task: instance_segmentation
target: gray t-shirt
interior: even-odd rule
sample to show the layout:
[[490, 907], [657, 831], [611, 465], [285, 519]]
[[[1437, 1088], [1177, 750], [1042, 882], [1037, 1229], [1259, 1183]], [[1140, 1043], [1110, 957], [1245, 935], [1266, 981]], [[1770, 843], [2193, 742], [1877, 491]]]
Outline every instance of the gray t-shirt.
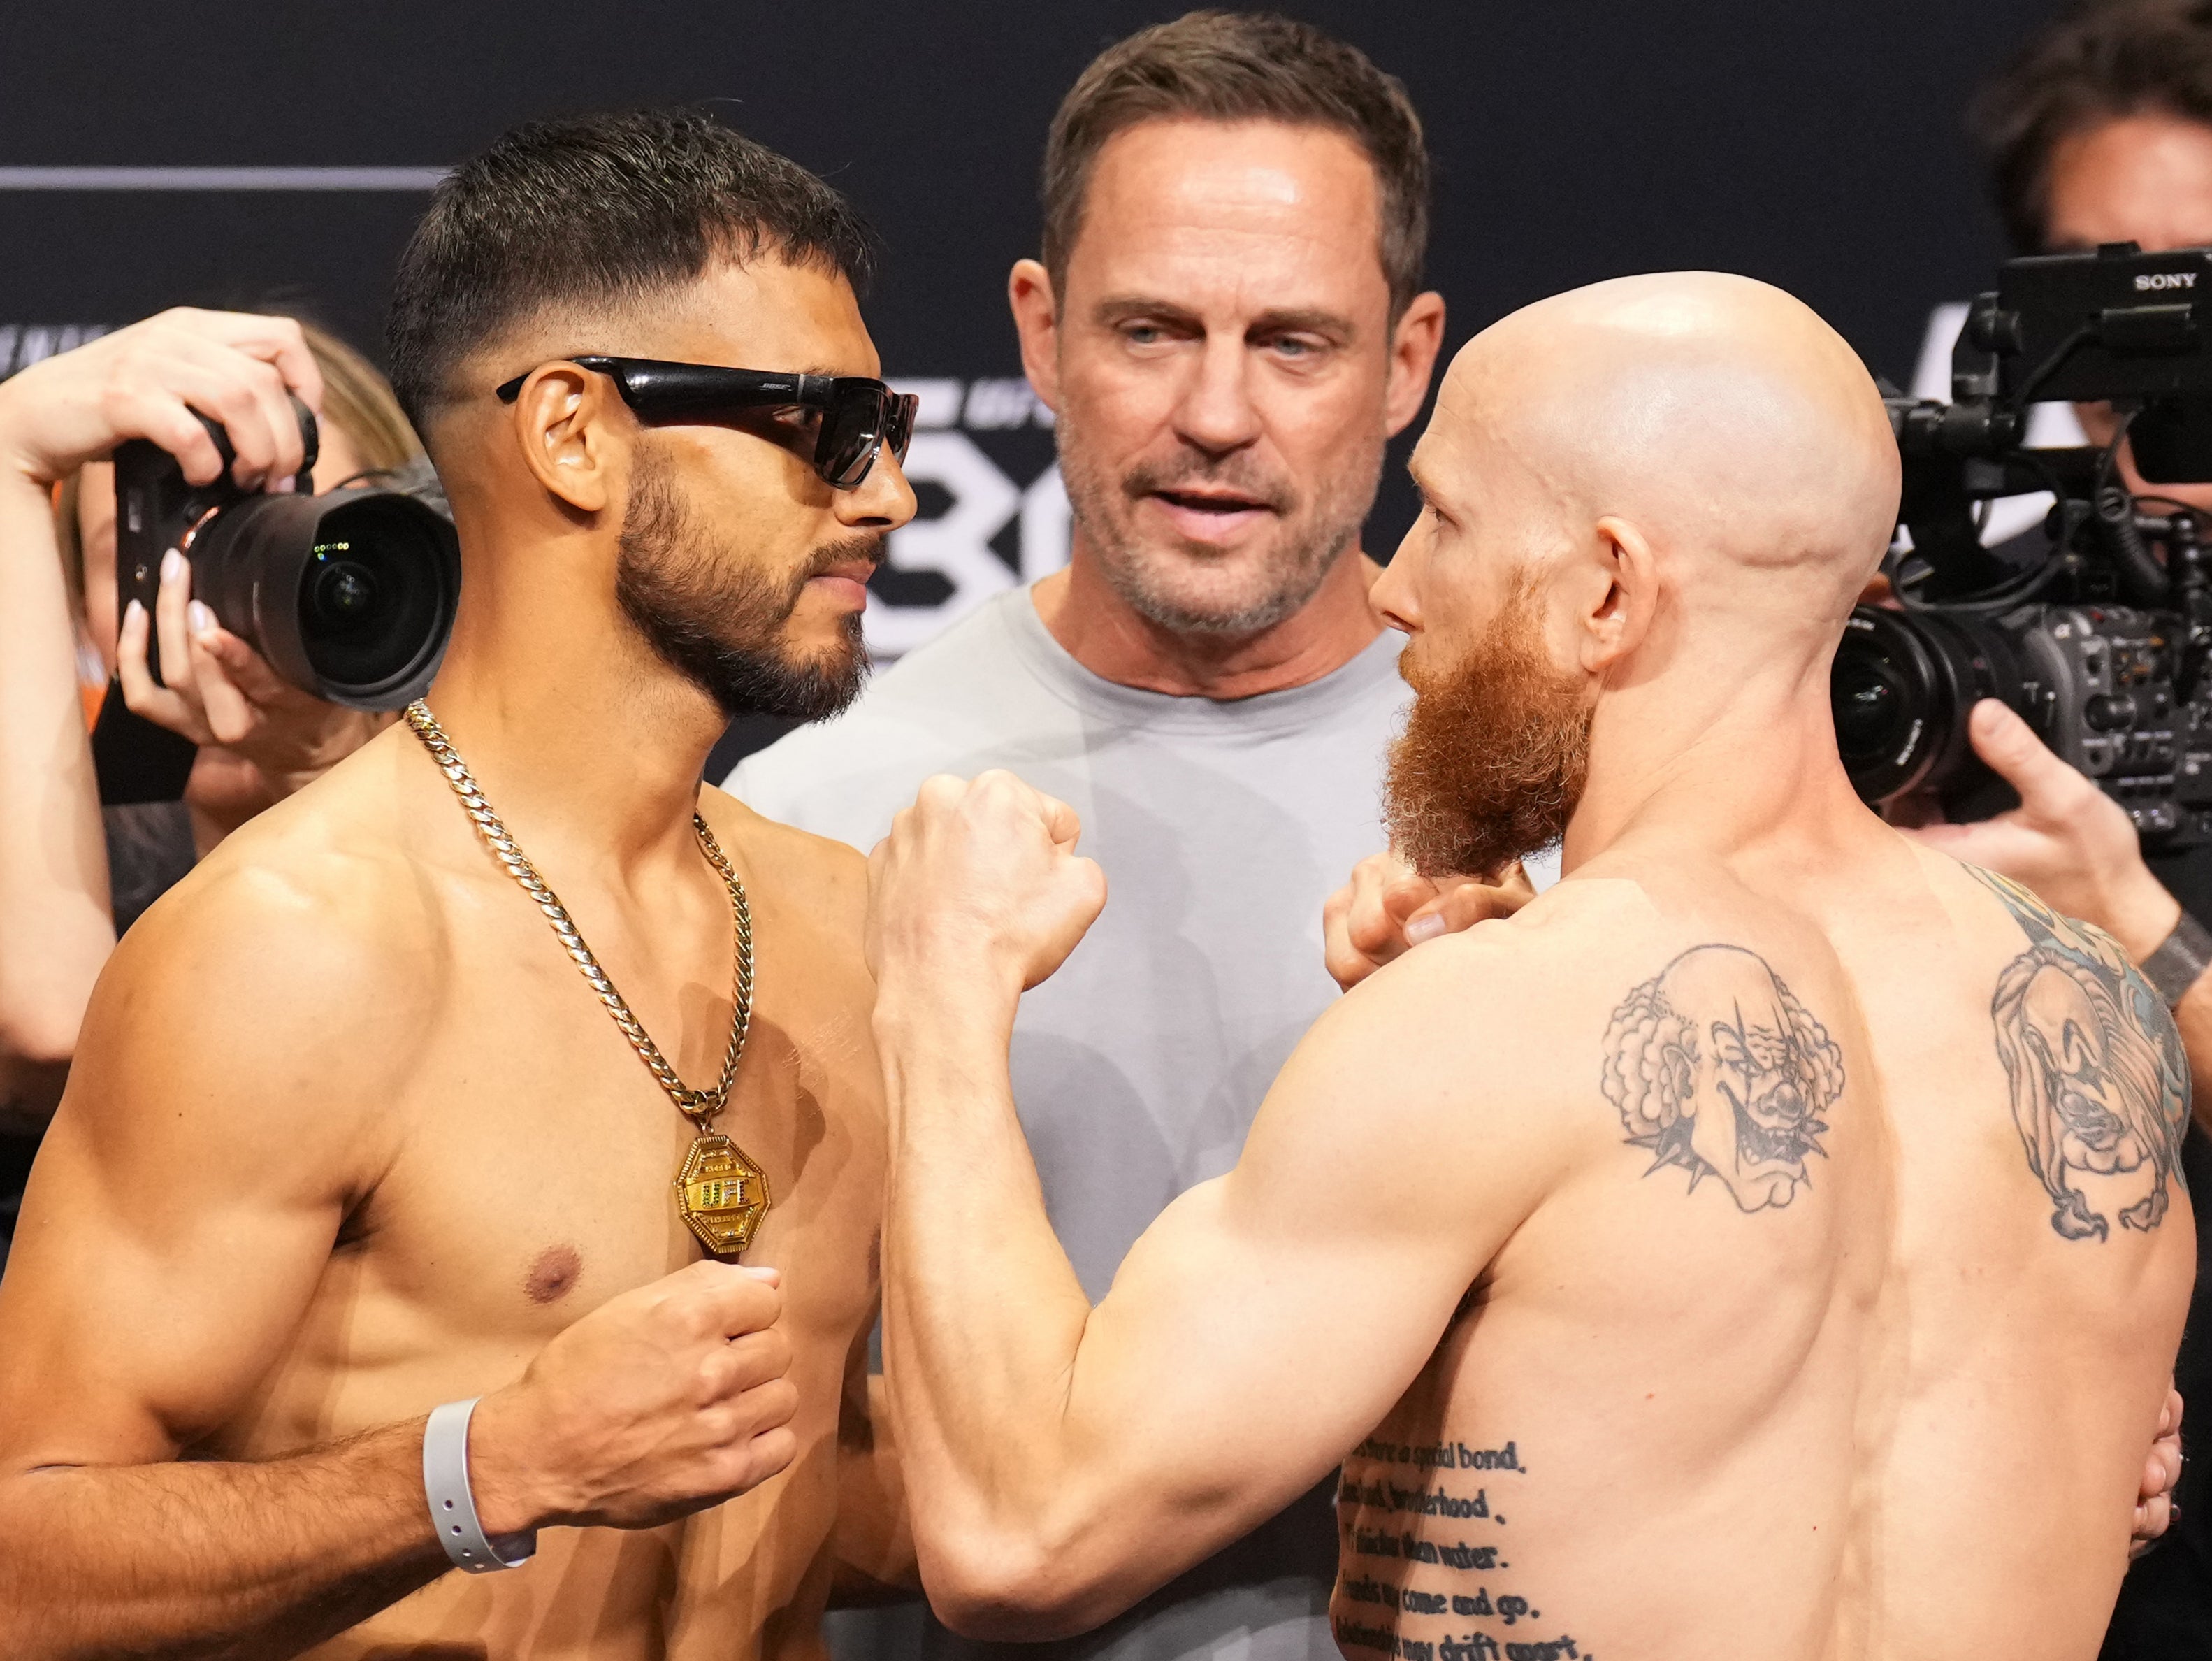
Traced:
[[[1400, 636], [1388, 633], [1328, 677], [1291, 690], [1225, 703], [1132, 690], [1091, 674], [1051, 637], [1024, 587], [1003, 594], [888, 670], [843, 717], [794, 733], [736, 768], [727, 788], [764, 815], [869, 849], [929, 775], [1006, 769], [1073, 806], [1083, 822], [1079, 849], [1102, 864], [1109, 885], [1105, 912], [1057, 975], [1023, 998], [1011, 1050], [1013, 1092], [1054, 1227], [1089, 1297], [1102, 1299], [1130, 1244], [1175, 1196], [1233, 1165], [1262, 1096], [1299, 1037], [1338, 994], [1322, 963], [1322, 904], [1358, 861], [1386, 845], [1379, 805], [1382, 756], [1409, 694], [1395, 672]], [[975, 1646], [933, 1627], [927, 1647], [933, 1657], [1023, 1652], [1110, 1661], [1337, 1661], [1325, 1613], [1337, 1557], [1328, 1484], [1260, 1530], [1089, 1637], [1048, 1646]]]

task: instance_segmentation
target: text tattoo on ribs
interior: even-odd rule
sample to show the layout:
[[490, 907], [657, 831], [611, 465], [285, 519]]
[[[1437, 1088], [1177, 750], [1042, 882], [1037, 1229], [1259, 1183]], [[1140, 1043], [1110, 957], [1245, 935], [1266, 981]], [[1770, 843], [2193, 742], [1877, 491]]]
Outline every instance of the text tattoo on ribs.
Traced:
[[1996, 1048], [2008, 1074], [2013, 1114], [2031, 1169], [2054, 1203], [2051, 1226], [2066, 1239], [2108, 1238], [2109, 1222], [2069, 1180], [2069, 1172], [2108, 1176], [2148, 1171], [2148, 1191], [2118, 1212], [2122, 1226], [2146, 1232], [2159, 1226], [2169, 1207], [2169, 1189], [2189, 1116], [2189, 1080], [2178, 1031], [2160, 1000], [2107, 934], [2060, 917], [2027, 889], [1992, 873], [1969, 867], [2007, 906], [2030, 944], [2001, 971], [1991, 1006]]
[[1628, 1142], [1654, 1155], [1646, 1176], [1674, 1165], [1688, 1170], [1692, 1191], [1705, 1176], [1717, 1176], [1745, 1212], [1787, 1205], [1807, 1179], [1806, 1156], [1823, 1153], [1819, 1139], [1830, 1128], [1820, 1116], [1844, 1091], [1842, 1051], [1761, 958], [1745, 948], [1716, 944], [1697, 946], [1679, 955], [1656, 977], [1635, 988], [1613, 1013], [1606, 1035], [1601, 1088], [1624, 1122]]
[[[1571, 1634], [1543, 1626], [1544, 1611], [1496, 1576], [1512, 1570], [1504, 1540], [1506, 1492], [1493, 1493], [1493, 1484], [1516, 1484], [1528, 1475], [1514, 1442], [1484, 1449], [1454, 1441], [1406, 1444], [1370, 1438], [1348, 1457], [1338, 1490], [1342, 1559], [1333, 1625], [1339, 1645], [1349, 1657], [1370, 1651], [1402, 1661], [1598, 1661]], [[1486, 1473], [1472, 1484], [1461, 1473]]]

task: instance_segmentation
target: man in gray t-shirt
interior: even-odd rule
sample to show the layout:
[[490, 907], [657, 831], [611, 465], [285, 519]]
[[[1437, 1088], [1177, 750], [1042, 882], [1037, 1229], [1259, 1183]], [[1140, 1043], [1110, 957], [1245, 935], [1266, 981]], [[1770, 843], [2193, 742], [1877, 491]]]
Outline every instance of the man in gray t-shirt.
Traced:
[[[1358, 546], [1388, 438], [1419, 413], [1442, 334], [1442, 300], [1419, 291], [1428, 179], [1419, 124], [1401, 88], [1355, 51], [1303, 24], [1254, 15], [1194, 14], [1110, 46], [1083, 75], [1055, 117], [1047, 150], [1043, 259], [1015, 265], [1009, 291], [1030, 385], [1051, 409], [1072, 512], [1070, 567], [994, 601], [890, 669], [842, 719], [793, 734], [737, 768], [730, 788], [767, 815], [868, 848], [929, 774], [1007, 768], [1076, 807], [1114, 902], [1063, 970], [1023, 1001], [1013, 1039], [1013, 1086], [1050, 1214], [1086, 1292], [1102, 1296], [1129, 1245], [1176, 1194], [1231, 1167], [1273, 1075], [1335, 992], [1322, 964], [1321, 906], [1356, 862], [1386, 843], [1378, 808], [1382, 755], [1406, 694], [1367, 592], [1378, 570]], [[1127, 1661], [1334, 1661], [1327, 1611], [1337, 1554], [1326, 1488], [1091, 1634], [1052, 1644], [1052, 1654]], [[841, 1654], [908, 1661], [913, 1643], [885, 1625], [832, 1631]], [[995, 1651], [931, 1627], [921, 1646], [935, 1657]]]

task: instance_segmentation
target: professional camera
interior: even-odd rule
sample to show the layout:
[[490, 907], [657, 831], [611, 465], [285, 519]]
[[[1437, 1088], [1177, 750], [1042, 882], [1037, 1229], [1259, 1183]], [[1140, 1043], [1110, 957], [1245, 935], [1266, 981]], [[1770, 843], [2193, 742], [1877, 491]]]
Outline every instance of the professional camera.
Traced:
[[[2118, 444], [2126, 438], [2144, 479], [2169, 484], [2212, 482], [2212, 249], [2147, 254], [2124, 242], [2090, 252], [2016, 259], [2002, 267], [1998, 289], [1974, 301], [1954, 354], [1953, 403], [1887, 399], [1905, 470], [1899, 518], [1911, 541], [1886, 562], [1897, 609], [1863, 605], [1853, 611], [1833, 664], [1831, 696], [1840, 750], [1859, 795], [1877, 805], [1913, 792], [1933, 792], [1954, 821], [1988, 817], [2018, 800], [1971, 751], [1966, 719], [1978, 698], [1997, 697], [2023, 715], [2053, 750], [2127, 808], [2147, 846], [2169, 849], [2212, 843], [2212, 609], [2198, 514], [2178, 502], [2128, 493], [2117, 473]], [[2111, 403], [2119, 430], [2106, 447], [2030, 448], [2024, 443], [2030, 405], [2043, 399]], [[2021, 558], [1984, 547], [1981, 526], [1990, 501], [2040, 490], [2057, 499], [2042, 533]]]
[[[179, 548], [192, 565], [192, 595], [210, 606], [221, 625], [253, 646], [286, 681], [319, 698], [362, 709], [398, 709], [422, 694], [436, 671], [452, 628], [459, 591], [459, 541], [426, 463], [410, 488], [346, 487], [319, 497], [310, 494], [318, 441], [314, 416], [294, 400], [306, 453], [295, 493], [265, 494], [240, 489], [230, 478], [234, 453], [221, 425], [200, 417], [222, 454], [224, 471], [212, 484], [191, 486], [174, 458], [145, 439], [126, 441], [114, 453], [118, 605], [137, 599], [153, 612], [164, 551]], [[161, 678], [157, 642], [149, 631], [149, 667]]]

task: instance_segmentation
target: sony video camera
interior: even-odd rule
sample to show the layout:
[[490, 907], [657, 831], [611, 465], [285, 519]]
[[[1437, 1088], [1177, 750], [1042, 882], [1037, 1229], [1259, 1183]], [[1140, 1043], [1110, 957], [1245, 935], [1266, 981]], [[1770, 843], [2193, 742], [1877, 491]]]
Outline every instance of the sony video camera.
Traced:
[[[234, 454], [220, 424], [200, 417], [222, 454], [224, 472], [210, 485], [191, 485], [173, 457], [145, 439], [125, 441], [114, 453], [118, 617], [134, 598], [153, 613], [164, 552], [178, 548], [192, 564], [192, 595], [210, 607], [222, 626], [252, 644], [287, 681], [318, 698], [362, 709], [398, 709], [420, 696], [432, 679], [450, 636], [460, 588], [458, 539], [428, 463], [416, 464], [414, 479], [384, 475], [400, 488], [346, 487], [319, 497], [310, 493], [319, 440], [313, 415], [294, 399], [306, 450], [295, 494], [243, 490], [230, 477]], [[149, 630], [149, 667], [161, 679], [157, 642]]]
[[[2130, 494], [2117, 469], [2119, 442], [2130, 440], [2138, 472], [2154, 485], [2212, 483], [2212, 249], [2145, 254], [2124, 242], [2094, 252], [2016, 259], [2002, 267], [1998, 288], [1975, 301], [1954, 353], [1953, 403], [1887, 399], [1905, 470], [1899, 519], [1912, 543], [1886, 563], [1898, 608], [1861, 605], [1852, 614], [1833, 663], [1831, 694], [1839, 747], [1858, 794], [1877, 805], [1912, 792], [1935, 792], [1954, 821], [1986, 818], [2017, 799], [1972, 752], [1966, 719], [1977, 699], [1995, 696], [2024, 715], [2051, 748], [2129, 810], [2148, 849], [2212, 843], [2212, 601], [2198, 514], [2174, 500]], [[2106, 447], [2028, 449], [2024, 441], [2031, 404], [2048, 400], [2111, 403], [2119, 431]], [[1990, 551], [1980, 534], [1990, 501], [2039, 490], [2056, 497], [2042, 536]]]

